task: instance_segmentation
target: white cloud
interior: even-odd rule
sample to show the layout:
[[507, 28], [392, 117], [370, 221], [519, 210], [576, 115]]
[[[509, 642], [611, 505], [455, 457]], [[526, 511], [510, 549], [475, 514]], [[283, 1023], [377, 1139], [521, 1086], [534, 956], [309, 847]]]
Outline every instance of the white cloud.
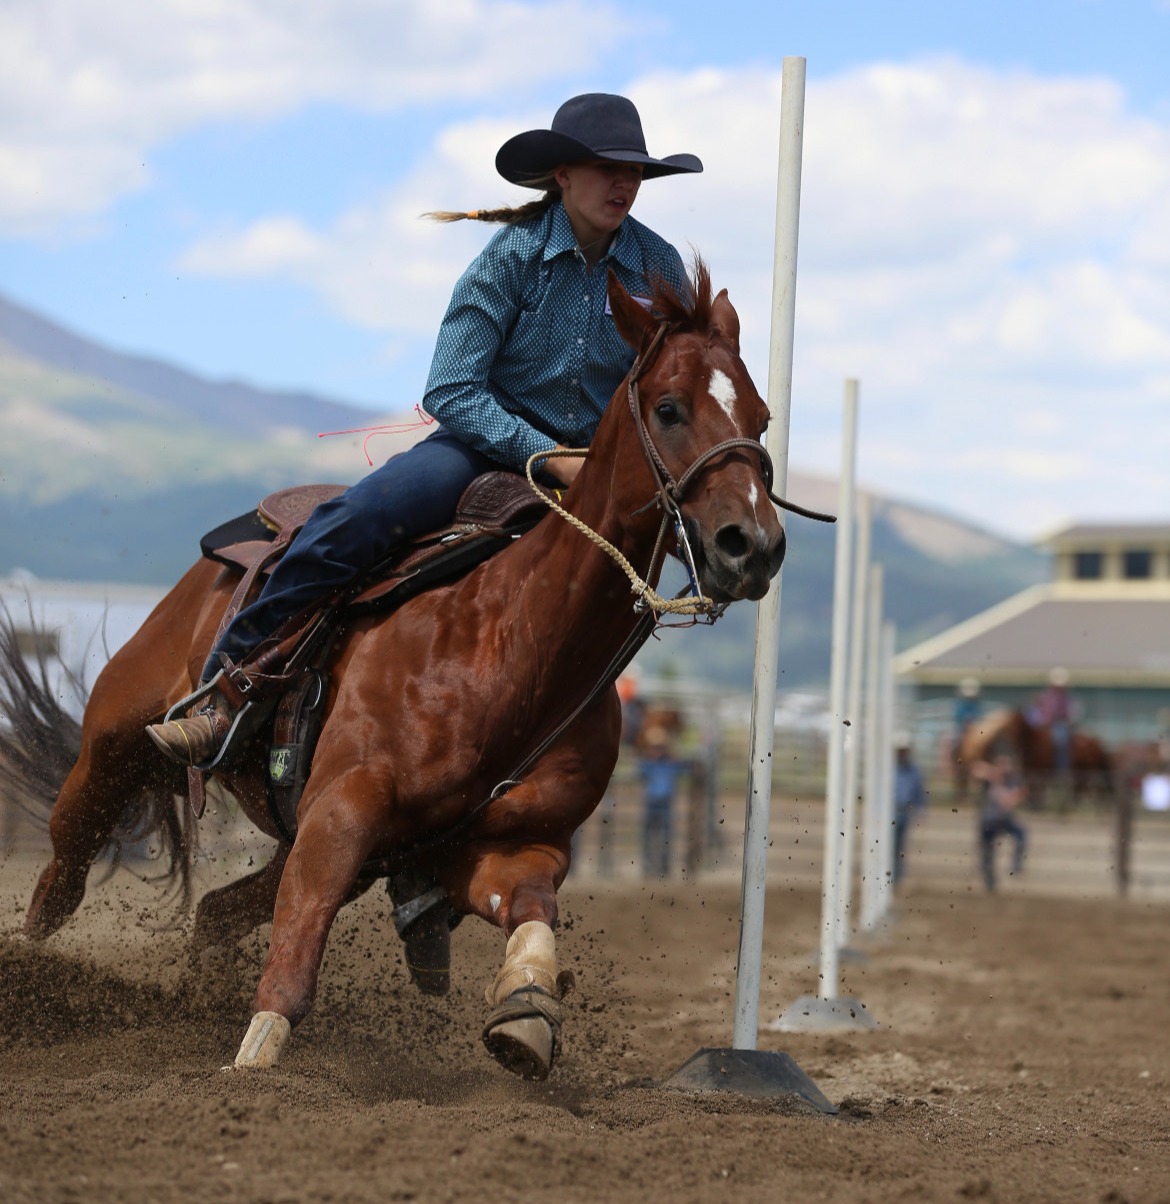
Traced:
[[[215, 232], [192, 245], [179, 262], [181, 271], [220, 277], [268, 277], [303, 286], [324, 296], [335, 313], [358, 325], [385, 332], [397, 341], [406, 333], [432, 341], [455, 279], [495, 229], [470, 222], [452, 225], [436, 223], [422, 216], [431, 210], [474, 208], [524, 198], [524, 194], [501, 180], [494, 172], [494, 150], [517, 126], [480, 120], [447, 131], [438, 141], [429, 160], [384, 194], [341, 215], [331, 227], [317, 231], [290, 215], [265, 218], [239, 230]], [[544, 124], [548, 116], [532, 113], [531, 126]]]
[[[841, 380], [862, 378], [860, 473], [887, 491], [926, 498], [1021, 534], [1070, 515], [1146, 515], [1170, 510], [1170, 428], [1164, 418], [1170, 367], [1170, 297], [1164, 285], [1170, 242], [1170, 127], [1128, 112], [1120, 89], [1105, 80], [1044, 79], [973, 67], [950, 59], [854, 71], [810, 85], [806, 102], [792, 455], [796, 464], [832, 470], [838, 459]], [[773, 201], [779, 82], [773, 77], [726, 77], [719, 86], [677, 88], [711, 170], [697, 220], [688, 223], [681, 192], [662, 192], [656, 224], [692, 229], [744, 313], [749, 362], [759, 378], [765, 362], [770, 265]]]
[[445, 0], [442, 5], [405, 0], [166, 0], [8, 0], [0, 9], [0, 229], [12, 233], [49, 230], [63, 217], [96, 212], [148, 182], [150, 153], [166, 140], [211, 120], [264, 120], [315, 101], [336, 102], [371, 112], [501, 93], [586, 68], [629, 29], [616, 6], [571, 0], [524, 5], [502, 0]]

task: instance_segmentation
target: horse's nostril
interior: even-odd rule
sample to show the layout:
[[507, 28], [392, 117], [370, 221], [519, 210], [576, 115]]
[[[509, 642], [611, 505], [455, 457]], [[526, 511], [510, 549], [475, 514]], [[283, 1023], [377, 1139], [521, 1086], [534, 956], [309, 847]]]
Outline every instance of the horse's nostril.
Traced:
[[753, 545], [742, 528], [736, 525], [728, 525], [719, 529], [715, 536], [715, 543], [719, 550], [730, 559], [738, 560], [748, 555]]

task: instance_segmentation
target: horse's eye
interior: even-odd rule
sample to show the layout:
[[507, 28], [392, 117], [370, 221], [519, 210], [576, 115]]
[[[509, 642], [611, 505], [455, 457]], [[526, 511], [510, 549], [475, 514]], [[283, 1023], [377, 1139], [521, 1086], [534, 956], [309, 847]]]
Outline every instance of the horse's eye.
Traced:
[[655, 411], [660, 423], [664, 426], [672, 426], [677, 424], [681, 419], [677, 404], [672, 399], [663, 399], [656, 404]]

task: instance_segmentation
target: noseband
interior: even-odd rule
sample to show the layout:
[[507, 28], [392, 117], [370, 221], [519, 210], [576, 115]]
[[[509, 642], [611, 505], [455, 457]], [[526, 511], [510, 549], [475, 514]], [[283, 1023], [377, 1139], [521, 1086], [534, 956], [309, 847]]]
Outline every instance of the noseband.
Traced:
[[626, 572], [636, 596], [635, 610], [687, 615], [713, 623], [723, 613], [729, 603], [717, 603], [701, 594], [695, 561], [680, 508], [688, 488], [710, 462], [732, 450], [747, 449], [758, 454], [767, 497], [780, 508], [818, 521], [834, 522], [836, 517], [807, 509], [772, 493], [774, 473], [771, 457], [760, 441], [742, 437], [724, 440], [701, 453], [677, 480], [670, 471], [654, 443], [642, 417], [638, 383], [652, 363], [666, 336], [676, 327], [663, 321], [644, 351], [637, 356], [628, 376], [627, 395], [635, 430], [656, 487], [656, 497], [634, 512], [634, 517], [657, 505], [663, 515], [647, 575], [652, 576], [660, 561], [667, 533], [673, 526], [679, 554], [689, 577], [690, 595], [667, 599], [659, 595], [633, 568], [619, 550], [564, 509], [535, 483], [532, 466], [555, 455], [586, 456], [586, 450], [540, 452], [530, 457], [526, 467], [529, 484], [548, 505], [609, 554]]

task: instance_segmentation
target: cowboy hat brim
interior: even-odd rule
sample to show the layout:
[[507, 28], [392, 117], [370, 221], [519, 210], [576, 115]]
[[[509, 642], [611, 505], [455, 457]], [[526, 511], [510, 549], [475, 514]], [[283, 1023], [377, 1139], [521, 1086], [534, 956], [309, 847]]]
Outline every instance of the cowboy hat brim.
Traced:
[[678, 154], [656, 159], [639, 149], [591, 147], [572, 137], [549, 130], [532, 130], [516, 135], [503, 144], [496, 156], [496, 169], [510, 183], [526, 185], [565, 164], [599, 160], [638, 164], [643, 167], [643, 180], [674, 174], [703, 172], [703, 166], [699, 157], [688, 154]]

